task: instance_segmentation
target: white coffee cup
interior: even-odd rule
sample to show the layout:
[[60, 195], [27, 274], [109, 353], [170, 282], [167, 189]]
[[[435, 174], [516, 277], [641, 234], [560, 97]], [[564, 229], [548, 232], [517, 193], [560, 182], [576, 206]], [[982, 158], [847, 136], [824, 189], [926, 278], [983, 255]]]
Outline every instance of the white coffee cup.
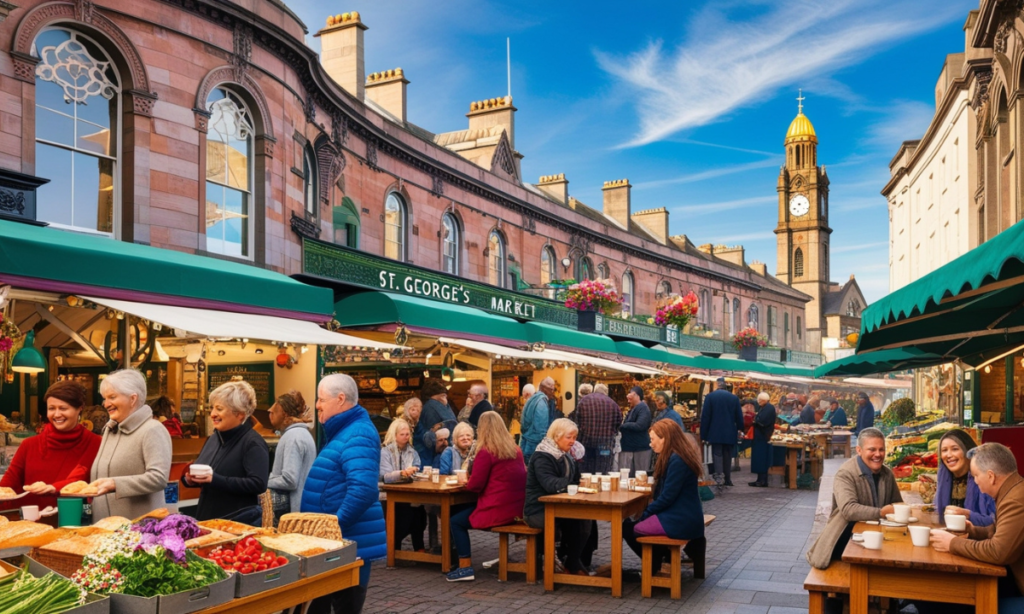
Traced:
[[192, 464], [189, 468], [190, 475], [200, 477], [205, 476], [212, 475], [213, 471], [211, 465], [197, 464]]
[[619, 471], [620, 477], [620, 479], [624, 480], [628, 480], [629, 479], [630, 469], [626, 468], [628, 469], [622, 469]]
[[25, 506], [21, 507], [22, 519], [28, 521], [37, 521], [40, 517], [39, 510], [38, 506], [33, 505], [31, 506]]
[[930, 534], [931, 530], [928, 526], [915, 525], [909, 527], [910, 532], [913, 545], [917, 547], [928, 547], [930, 544]]
[[958, 514], [946, 514], [944, 518], [945, 518], [946, 527], [952, 531], [966, 531], [966, 517]]
[[578, 493], [578, 485], [568, 485], [567, 490], [568, 494], [572, 496], [577, 495]]
[[894, 518], [896, 522], [905, 523], [909, 522], [911, 509], [909, 505], [905, 504], [893, 504], [894, 514]]
[[883, 538], [883, 533], [878, 531], [864, 531], [862, 534], [864, 547], [870, 549], [879, 550], [882, 548]]

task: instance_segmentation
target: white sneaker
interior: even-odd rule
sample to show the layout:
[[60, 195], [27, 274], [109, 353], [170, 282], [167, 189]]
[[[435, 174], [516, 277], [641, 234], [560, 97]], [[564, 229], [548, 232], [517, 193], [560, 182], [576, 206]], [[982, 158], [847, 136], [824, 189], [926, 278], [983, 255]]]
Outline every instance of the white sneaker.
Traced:
[[486, 569], [488, 569], [499, 563], [499, 559], [495, 559], [486, 561], [482, 563], [482, 567]]

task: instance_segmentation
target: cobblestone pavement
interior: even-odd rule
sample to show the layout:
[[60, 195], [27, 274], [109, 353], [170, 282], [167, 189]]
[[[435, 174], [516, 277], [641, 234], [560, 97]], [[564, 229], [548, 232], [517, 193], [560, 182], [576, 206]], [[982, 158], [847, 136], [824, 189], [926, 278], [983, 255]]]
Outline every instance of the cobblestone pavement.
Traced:
[[[448, 583], [435, 565], [400, 562], [395, 569], [387, 569], [383, 561], [374, 564], [364, 612], [371, 613], [475, 613], [508, 612], [537, 613], [598, 612], [638, 613], [683, 612], [698, 614], [794, 614], [807, 611], [807, 594], [801, 586], [809, 567], [804, 558], [814, 526], [817, 491], [784, 489], [776, 476], [770, 489], [749, 488], [745, 483], [753, 478], [745, 470], [734, 474], [735, 486], [705, 504], [705, 513], [717, 515], [716, 521], [708, 528], [707, 579], [694, 581], [691, 570], [684, 567], [683, 593], [681, 601], [671, 600], [667, 589], [654, 589], [653, 599], [642, 599], [639, 580], [625, 580], [622, 599], [611, 598], [609, 590], [575, 586], [557, 586], [553, 592], [545, 593], [542, 581], [534, 586], [526, 585], [521, 574], [510, 574], [510, 582], [498, 583], [496, 566], [483, 570], [481, 562], [498, 557], [497, 536], [481, 532], [471, 532], [476, 581]], [[609, 525], [599, 522], [602, 540], [594, 559], [596, 565], [610, 562]], [[640, 560], [624, 545], [624, 568], [640, 570]], [[510, 547], [515, 558], [523, 556], [523, 542]]]

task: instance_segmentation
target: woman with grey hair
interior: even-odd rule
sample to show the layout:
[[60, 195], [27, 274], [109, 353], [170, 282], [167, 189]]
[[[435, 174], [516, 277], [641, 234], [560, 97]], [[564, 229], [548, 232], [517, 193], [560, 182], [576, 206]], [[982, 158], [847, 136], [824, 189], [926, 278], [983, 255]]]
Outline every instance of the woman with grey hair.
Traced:
[[99, 450], [91, 468], [90, 477], [100, 494], [93, 499], [93, 519], [97, 520], [112, 516], [136, 517], [165, 505], [164, 492], [170, 473], [172, 450], [169, 433], [160, 422], [152, 419], [152, 410], [145, 403], [147, 391], [146, 380], [142, 373], [132, 368], [112, 372], [100, 382], [100, 391], [111, 421], [103, 428]]
[[251, 385], [244, 381], [229, 381], [216, 388], [209, 396], [210, 416], [214, 429], [194, 464], [211, 466], [213, 473], [192, 475], [191, 468], [182, 475], [181, 482], [188, 487], [201, 487], [196, 516], [199, 521], [217, 518], [232, 520], [255, 526], [262, 525], [262, 510], [258, 497], [267, 490], [269, 470], [269, 449], [262, 437], [254, 430], [250, 418], [256, 407], [256, 394]]
[[754, 419], [753, 428], [754, 432], [751, 456], [751, 472], [757, 474], [757, 479], [747, 485], [755, 487], [768, 487], [768, 473], [773, 461], [773, 449], [770, 442], [774, 431], [777, 415], [776, 409], [770, 402], [770, 397], [768, 393], [760, 392], [757, 397], [758, 408]]

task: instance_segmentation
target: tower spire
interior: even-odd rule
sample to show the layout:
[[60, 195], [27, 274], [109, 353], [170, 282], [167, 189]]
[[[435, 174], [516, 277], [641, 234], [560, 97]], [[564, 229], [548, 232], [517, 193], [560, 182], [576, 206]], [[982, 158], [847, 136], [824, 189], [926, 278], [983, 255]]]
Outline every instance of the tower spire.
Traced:
[[802, 114], [803, 105], [803, 101], [806, 99], [802, 96], [802, 88], [798, 90], [798, 95], [797, 99], [798, 103], [798, 114]]

